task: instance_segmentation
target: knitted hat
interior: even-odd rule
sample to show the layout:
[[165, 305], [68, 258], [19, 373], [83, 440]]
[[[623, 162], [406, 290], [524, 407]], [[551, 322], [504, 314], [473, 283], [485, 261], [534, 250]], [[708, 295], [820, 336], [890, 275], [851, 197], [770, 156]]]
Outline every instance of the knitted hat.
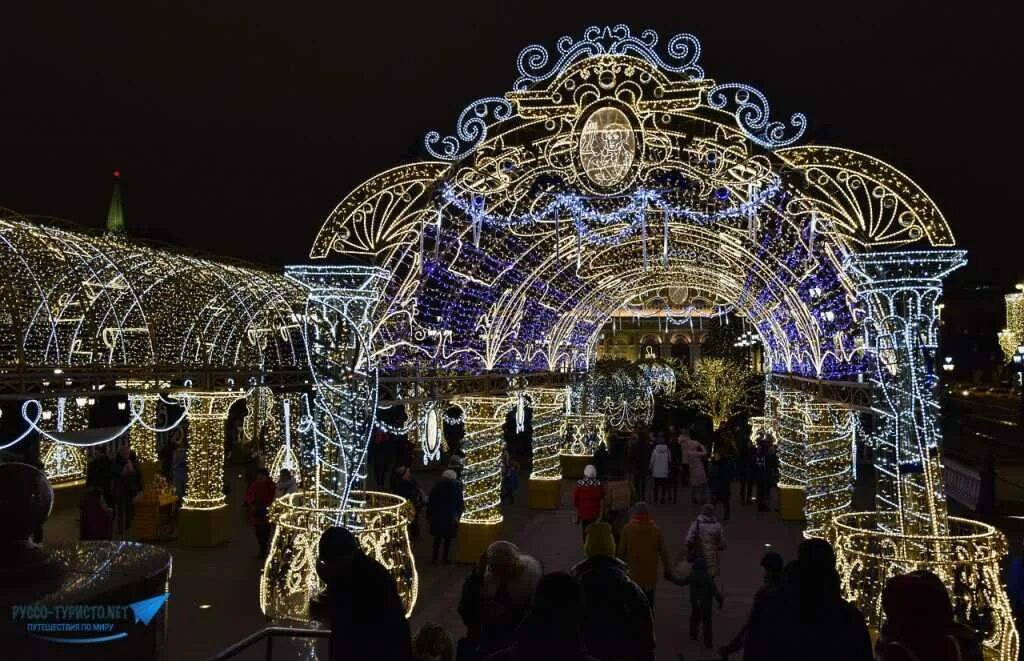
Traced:
[[446, 469], [446, 470], [442, 472], [442, 478], [449, 480], [457, 480], [457, 475], [455, 471], [450, 469]]
[[499, 540], [489, 546], [486, 553], [488, 569], [498, 577], [505, 578], [517, 576], [525, 566], [518, 547], [510, 542]]
[[593, 479], [597, 476], [597, 472], [595, 466], [587, 464], [584, 470], [584, 477]]
[[603, 556], [614, 557], [616, 548], [611, 526], [605, 522], [596, 522], [591, 524], [587, 527], [586, 538], [584, 549], [585, 554], [588, 558], [592, 558], [596, 556]]

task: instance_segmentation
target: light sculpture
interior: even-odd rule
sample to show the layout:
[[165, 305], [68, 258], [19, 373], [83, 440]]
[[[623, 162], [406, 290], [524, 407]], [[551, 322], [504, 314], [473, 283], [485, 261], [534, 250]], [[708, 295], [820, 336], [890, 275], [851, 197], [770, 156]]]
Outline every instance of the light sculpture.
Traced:
[[[826, 534], [845, 509], [851, 471], [837, 469], [855, 441], [850, 412], [875, 411], [882, 422], [865, 442], [877, 448], [884, 483], [878, 505], [886, 511], [865, 534], [943, 537], [946, 528], [932, 373], [934, 307], [943, 276], [962, 261], [946, 219], [924, 191], [898, 170], [868, 155], [835, 147], [798, 144], [808, 122], [802, 114], [772, 120], [766, 95], [745, 84], [710, 80], [700, 65], [700, 43], [690, 34], [675, 35], [661, 46], [657, 33], [616, 27], [587, 29], [582, 38], [564, 37], [553, 52], [540, 45], [524, 49], [518, 60], [519, 77], [506, 95], [482, 97], [464, 110], [452, 135], [428, 134], [425, 145], [435, 160], [409, 164], [377, 175], [352, 191], [325, 220], [310, 253], [315, 260], [338, 254], [369, 259], [391, 275], [369, 339], [383, 372], [522, 374], [543, 371], [587, 371], [574, 388], [573, 414], [605, 414], [613, 428], [644, 424], [654, 396], [626, 371], [611, 375], [594, 364], [595, 345], [606, 321], [628, 301], [671, 288], [690, 287], [718, 307], [743, 316], [762, 347], [765, 370], [781, 394], [767, 397], [763, 426], [779, 443], [784, 479], [802, 492], [810, 534]], [[477, 458], [484, 481], [473, 481], [473, 517], [499, 521], [495, 498], [498, 448], [494, 425], [473, 427], [467, 417], [469, 446], [493, 448]], [[988, 642], [1007, 660], [1016, 650], [1015, 632]]]
[[1015, 286], [1020, 291], [1005, 295], [1006, 327], [998, 335], [999, 344], [1004, 353], [1005, 361], [1010, 361], [1017, 352], [1017, 348], [1024, 343], [1024, 283]]

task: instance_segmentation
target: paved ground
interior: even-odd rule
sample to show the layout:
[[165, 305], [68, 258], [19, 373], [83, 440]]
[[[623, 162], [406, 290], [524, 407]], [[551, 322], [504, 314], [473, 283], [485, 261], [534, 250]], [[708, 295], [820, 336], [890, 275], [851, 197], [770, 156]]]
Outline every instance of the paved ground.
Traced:
[[[267, 624], [258, 609], [257, 590], [259, 566], [254, 539], [241, 515], [241, 481], [236, 479], [229, 501], [233, 509], [231, 542], [213, 549], [196, 549], [167, 544], [174, 561], [171, 588], [168, 659], [181, 660], [204, 659]], [[758, 560], [769, 545], [788, 561], [793, 558], [800, 539], [800, 524], [781, 522], [774, 513], [760, 514], [734, 503], [732, 520], [725, 524], [728, 549], [724, 552], [719, 586], [725, 597], [725, 608], [714, 613], [715, 645], [725, 642], [742, 626], [761, 576]], [[569, 496], [571, 482], [564, 481], [561, 510], [533, 512], [521, 504], [506, 506], [506, 536], [527, 552], [536, 556], [548, 571], [567, 569], [583, 558], [578, 526], [573, 524]], [[418, 603], [411, 622], [414, 632], [427, 620], [445, 626], [457, 639], [465, 630], [455, 610], [463, 580], [470, 568], [463, 566], [429, 566], [429, 541], [425, 539], [415, 545], [421, 579]], [[687, 661], [717, 658], [687, 638], [688, 591], [662, 582], [656, 596], [658, 659], [675, 661], [680, 651]], [[681, 546], [686, 528], [698, 510], [681, 491], [680, 505], [653, 505], [653, 517], [662, 528], [673, 555]], [[56, 511], [44, 530], [47, 543], [77, 539], [76, 510]], [[275, 659], [316, 658], [283, 640], [275, 646]], [[265, 658], [261, 647], [236, 658], [243, 660]], [[517, 501], [526, 501], [524, 492]]]

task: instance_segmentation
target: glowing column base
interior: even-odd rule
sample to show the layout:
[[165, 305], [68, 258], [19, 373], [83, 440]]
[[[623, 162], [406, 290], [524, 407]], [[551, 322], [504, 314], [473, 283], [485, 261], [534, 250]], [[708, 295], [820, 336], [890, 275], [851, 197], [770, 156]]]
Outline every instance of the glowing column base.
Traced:
[[529, 479], [527, 485], [527, 503], [529, 508], [534, 509], [558, 509], [561, 503], [561, 479]]
[[805, 492], [805, 488], [802, 486], [783, 484], [778, 484], [779, 513], [781, 520], [800, 521], [804, 519]]
[[229, 518], [229, 508], [225, 505], [206, 509], [184, 508], [179, 512], [177, 528], [177, 541], [184, 546], [205, 547], [217, 546], [228, 541], [230, 537], [229, 532], [231, 525]]
[[490, 544], [502, 538], [502, 531], [503, 527], [500, 521], [492, 523], [460, 521], [459, 525], [456, 554], [456, 562], [462, 564], [476, 564]]
[[406, 500], [392, 494], [376, 492], [352, 492], [349, 507], [339, 512], [339, 501], [333, 497], [301, 491], [275, 500], [270, 509], [270, 517], [276, 526], [267, 560], [264, 565], [260, 582], [260, 606], [266, 616], [271, 618], [310, 621], [308, 602], [325, 588], [316, 572], [319, 539], [323, 531], [340, 522], [354, 533], [364, 551], [387, 568], [395, 580], [408, 617], [415, 605], [418, 588], [418, 577], [408, 535], [407, 525], [412, 520], [413, 510]]
[[593, 455], [584, 455], [562, 454], [560, 457], [562, 474], [565, 478], [572, 479], [579, 479], [583, 477], [586, 465], [593, 463]]
[[1009, 600], [1000, 580], [1000, 565], [1007, 552], [1007, 538], [993, 527], [977, 521], [948, 517], [950, 535], [905, 535], [890, 531], [899, 524], [898, 512], [860, 512], [840, 515], [833, 520], [829, 532], [835, 550], [843, 593], [863, 612], [869, 626], [877, 630], [882, 624], [881, 596], [886, 582], [892, 576], [918, 570], [928, 570], [938, 575], [949, 591], [954, 611], [962, 622], [987, 632], [984, 642], [986, 659], [1016, 661], [1019, 644]]

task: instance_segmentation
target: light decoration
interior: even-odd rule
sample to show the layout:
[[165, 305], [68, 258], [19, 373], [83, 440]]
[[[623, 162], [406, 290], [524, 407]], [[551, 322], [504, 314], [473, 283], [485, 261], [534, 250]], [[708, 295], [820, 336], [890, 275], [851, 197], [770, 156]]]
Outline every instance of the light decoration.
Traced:
[[332, 502], [339, 502], [337, 523], [342, 525], [341, 512], [349, 509], [349, 494], [364, 484], [366, 455], [373, 428], [378, 395], [376, 367], [371, 358], [368, 340], [370, 329], [369, 313], [379, 300], [387, 274], [379, 268], [354, 266], [293, 266], [286, 269], [287, 277], [307, 290], [302, 330], [310, 371], [317, 385], [314, 396], [304, 400], [304, 433], [311, 434], [314, 452], [315, 480], [314, 500], [322, 496]]
[[507, 415], [515, 405], [515, 399], [506, 397], [485, 397], [476, 396], [455, 399], [452, 403], [463, 409], [465, 432], [461, 447], [467, 456], [462, 477], [465, 507], [461, 521], [478, 524], [497, 524], [503, 520], [500, 505], [500, 490], [503, 452], [505, 447], [503, 426]]
[[215, 391], [207, 392], [191, 391], [177, 395], [182, 399], [190, 400], [188, 411], [189, 422], [186, 459], [187, 463], [187, 479], [182, 508], [189, 510], [210, 510], [223, 508], [227, 506], [224, 494], [225, 438], [225, 425], [230, 407], [245, 396], [245, 392]]
[[806, 444], [803, 456], [805, 467], [805, 498], [804, 511], [807, 524], [804, 533], [808, 537], [826, 537], [828, 527], [834, 518], [850, 511], [852, 505], [853, 487], [853, 464], [850, 450], [854, 437], [853, 414], [844, 406], [832, 403], [806, 403], [803, 408], [806, 418], [804, 429]]
[[419, 420], [419, 433], [423, 456], [423, 462], [426, 466], [432, 461], [440, 460], [442, 448], [444, 444], [441, 414], [435, 402], [425, 408]]
[[0, 366], [17, 364], [46, 367], [70, 376], [69, 368], [130, 368], [167, 374], [198, 367], [269, 369], [303, 364], [304, 352], [292, 314], [302, 292], [282, 276], [235, 264], [225, 264], [155, 249], [116, 233], [90, 235], [31, 220], [6, 211], [0, 213], [0, 263], [5, 264], [5, 282], [0, 309], [17, 311], [2, 331], [12, 342], [0, 351]]
[[1006, 328], [998, 333], [999, 344], [1004, 353], [1006, 361], [1010, 361], [1017, 352], [1017, 348], [1024, 343], [1024, 283], [1015, 285], [1019, 292], [1005, 295]]
[[714, 357], [704, 357], [693, 371], [685, 367], [680, 370], [678, 388], [683, 400], [694, 405], [703, 413], [711, 418], [714, 428], [717, 429], [732, 416], [739, 412], [749, 399], [751, 384], [751, 373], [747, 368], [730, 360]]
[[282, 469], [288, 469], [297, 482], [301, 483], [303, 470], [293, 445], [292, 436], [295, 425], [292, 414], [292, 401], [286, 396], [281, 399], [280, 405], [281, 409], [281, 418], [280, 427], [283, 433], [283, 442], [274, 454], [270, 467], [271, 476], [276, 479]]
[[941, 535], [915, 535], [895, 532], [901, 525], [897, 511], [847, 513], [837, 516], [830, 525], [830, 539], [835, 547], [842, 591], [865, 615], [869, 627], [879, 630], [883, 622], [881, 597], [886, 581], [893, 576], [919, 570], [928, 570], [939, 576], [951, 596], [956, 620], [979, 632], [983, 640], [986, 658], [1008, 661], [1017, 660], [1019, 641], [1011, 607], [1000, 577], [1002, 560], [1007, 555], [1007, 541], [1002, 532], [987, 524], [978, 521], [953, 517], [946, 518], [947, 532]]
[[319, 539], [323, 531], [336, 524], [340, 517], [354, 534], [363, 550], [383, 565], [395, 579], [407, 616], [411, 615], [418, 595], [418, 577], [406, 527], [413, 517], [412, 505], [403, 498], [387, 493], [359, 491], [351, 494], [350, 502], [359, 502], [357, 507], [341, 508], [340, 503], [323, 494], [315, 495], [302, 491], [275, 499], [270, 508], [270, 517], [276, 523], [270, 551], [264, 565], [260, 581], [260, 607], [267, 617], [278, 619], [309, 620], [309, 601], [325, 588], [316, 571]]
[[86, 461], [83, 451], [78, 448], [62, 443], [49, 443], [42, 455], [43, 470], [52, 485], [57, 485], [77, 482], [85, 478], [86, 471]]
[[527, 390], [525, 397], [529, 399], [531, 408], [532, 454], [530, 479], [561, 480], [561, 467], [559, 458], [563, 427], [566, 391], [561, 388], [535, 388]]
[[866, 301], [865, 346], [871, 361], [876, 400], [875, 409], [881, 429], [872, 439], [878, 475], [877, 499], [882, 509], [895, 512], [899, 527], [893, 531], [906, 535], [944, 535], [947, 512], [940, 448], [941, 432], [936, 413], [940, 407], [935, 393], [939, 382], [937, 371], [938, 317], [936, 305], [942, 292], [942, 278], [965, 263], [964, 251], [915, 251], [904, 252], [861, 253], [852, 257], [848, 265], [859, 277], [859, 294]]
[[616, 361], [604, 361], [585, 375], [573, 390], [573, 398], [578, 401], [573, 407], [574, 411], [590, 414], [603, 414], [607, 423], [613, 428], [621, 430], [630, 430], [649, 425], [653, 418], [654, 408], [654, 400], [651, 384], [637, 365]]
[[674, 393], [676, 388], [676, 376], [675, 371], [669, 364], [658, 361], [642, 361], [638, 365], [645, 378], [650, 385], [654, 395], [670, 395]]
[[591, 414], [566, 414], [558, 433], [562, 443], [559, 451], [561, 455], [574, 456], [592, 456], [598, 447], [602, 445], [607, 446], [607, 427], [604, 414], [598, 413]]
[[[653, 391], [637, 367], [594, 365], [595, 345], [604, 325], [628, 301], [653, 291], [688, 285], [747, 321], [762, 345], [765, 371], [818, 384], [870, 379], [875, 387], [874, 411], [882, 423], [868, 442], [879, 450], [880, 506], [878, 525], [909, 540], [907, 551], [922, 559], [942, 548], [948, 520], [942, 494], [934, 385], [934, 305], [944, 275], [962, 259], [952, 235], [945, 218], [927, 194], [902, 172], [866, 154], [830, 146], [793, 146], [807, 124], [802, 115], [772, 122], [766, 97], [741, 83], [715, 83], [699, 68], [699, 42], [689, 34], [672, 36], [662, 57], [656, 33], [619, 27], [588, 29], [582, 39], [562, 38], [552, 58], [544, 47], [532, 46], [519, 55], [519, 78], [506, 95], [485, 97], [462, 112], [454, 136], [428, 135], [428, 151], [437, 159], [399, 166], [368, 179], [343, 199], [323, 224], [309, 255], [315, 260], [341, 256], [372, 261], [388, 278], [367, 322], [367, 358], [387, 374], [508, 376], [510, 392], [516, 374], [544, 371], [587, 371], [572, 392], [574, 415], [603, 413], [612, 428], [629, 428], [651, 420]], [[827, 472], [854, 442], [843, 411], [815, 417], [815, 407], [825, 403], [813, 398], [793, 409], [791, 437], [806, 447], [789, 465], [815, 497], [809, 519], [819, 533], [831, 507], [841, 511], [848, 474]], [[499, 398], [466, 416], [467, 522], [498, 523], [502, 420], [516, 403]], [[866, 570], [877, 571], [897, 550], [878, 546]], [[785, 425], [768, 409], [765, 424], [774, 436]], [[993, 639], [1005, 655], [1010, 638]]]

